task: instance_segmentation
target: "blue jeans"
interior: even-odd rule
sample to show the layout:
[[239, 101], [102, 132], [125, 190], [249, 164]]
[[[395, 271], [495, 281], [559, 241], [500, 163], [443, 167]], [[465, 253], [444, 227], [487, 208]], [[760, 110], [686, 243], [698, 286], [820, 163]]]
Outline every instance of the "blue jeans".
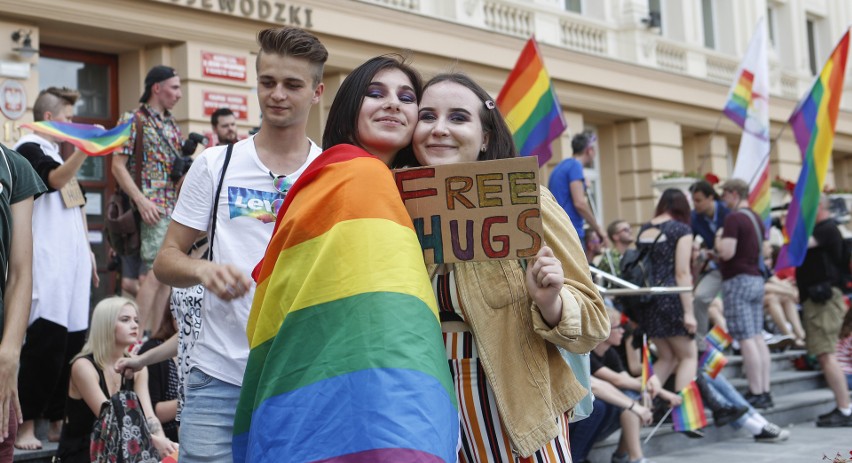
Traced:
[[599, 398], [594, 398], [592, 415], [582, 420], [569, 424], [569, 438], [571, 450], [571, 460], [575, 463], [581, 463], [585, 461], [594, 443], [607, 437], [620, 427], [619, 417], [623, 409], [605, 402]]
[[724, 405], [738, 407], [746, 406], [749, 411], [730, 425], [735, 429], [740, 429], [747, 420], [750, 417], [757, 413], [757, 412], [745, 399], [727, 380], [723, 374], [718, 374], [715, 379], [711, 378], [708, 374], [702, 371], [701, 373], [704, 377], [712, 392], [717, 400]]
[[846, 374], [846, 378], [848, 387], [851, 391], [852, 389], [852, 374]]
[[185, 391], [185, 402], [181, 414], [179, 461], [183, 463], [202, 462], [210, 462], [233, 463], [232, 450], [232, 440], [233, 426], [237, 404], [240, 394], [240, 387], [217, 379], [194, 367], [186, 378]]

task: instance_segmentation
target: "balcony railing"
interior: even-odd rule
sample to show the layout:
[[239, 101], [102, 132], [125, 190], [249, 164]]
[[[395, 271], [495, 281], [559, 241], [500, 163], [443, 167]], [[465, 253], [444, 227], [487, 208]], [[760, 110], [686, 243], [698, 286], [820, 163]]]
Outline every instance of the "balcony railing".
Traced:
[[[539, 42], [580, 52], [699, 78], [716, 83], [729, 85], [733, 80], [740, 58], [709, 49], [702, 46], [666, 38], [641, 24], [627, 25], [605, 22], [550, 6], [515, 0], [444, 0], [444, 8], [436, 9], [431, 1], [411, 0], [354, 0], [382, 6], [507, 35], [526, 38], [534, 34]], [[781, 68], [774, 59], [770, 71], [771, 94], [790, 99], [799, 99], [813, 79], [805, 73]], [[852, 111], [852, 79], [848, 79], [841, 105], [842, 109]]]

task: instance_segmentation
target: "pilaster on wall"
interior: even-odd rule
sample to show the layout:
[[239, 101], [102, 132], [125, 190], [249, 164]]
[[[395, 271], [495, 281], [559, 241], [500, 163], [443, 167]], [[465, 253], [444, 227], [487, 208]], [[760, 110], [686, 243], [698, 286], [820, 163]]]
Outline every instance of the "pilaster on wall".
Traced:
[[834, 159], [834, 170], [835, 182], [837, 189], [848, 190], [846, 191], [852, 190], [852, 158], [846, 153], [836, 153]]
[[791, 136], [789, 138], [785, 136], [775, 142], [771, 155], [773, 160], [777, 160], [777, 175], [788, 180], [797, 181], [799, 175], [801, 171], [802, 162], [801, 153], [798, 146]]
[[683, 137], [683, 150], [684, 172], [692, 172], [702, 175], [711, 172], [720, 178], [728, 178], [730, 175], [728, 163], [728, 150], [727, 139], [722, 135], [700, 134], [698, 135]]
[[649, 220], [652, 216], [658, 193], [652, 188], [652, 181], [668, 172], [682, 172], [684, 167], [682, 139], [680, 125], [674, 122], [655, 119], [619, 123], [615, 125], [617, 155], [618, 159], [618, 179], [621, 193], [620, 197], [623, 207], [621, 211], [622, 218], [635, 225]]

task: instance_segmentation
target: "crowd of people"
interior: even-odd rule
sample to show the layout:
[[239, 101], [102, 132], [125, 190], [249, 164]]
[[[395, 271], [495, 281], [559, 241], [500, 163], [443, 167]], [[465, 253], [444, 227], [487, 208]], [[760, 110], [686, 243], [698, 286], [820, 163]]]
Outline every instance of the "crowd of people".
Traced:
[[[320, 146], [305, 135], [309, 114], [326, 90], [321, 78], [328, 53], [317, 37], [297, 27], [263, 29], [258, 35], [257, 98], [263, 121], [257, 133], [239, 140], [234, 114], [225, 108], [212, 114], [211, 127], [218, 145], [207, 148], [186, 168], [179, 165], [185, 141], [171, 111], [182, 96], [180, 77], [171, 66], [155, 66], [147, 73], [139, 107], [120, 117], [131, 126], [129, 141], [112, 156], [112, 174], [139, 214], [141, 241], [138, 251], [119, 255], [123, 290], [136, 300], [113, 296], [99, 302], [89, 316], [90, 287], [99, 283], [81, 205], [70, 201], [85, 154], [79, 150], [62, 160], [58, 139], [33, 133], [22, 138], [0, 163], [0, 233], [6, 277], [0, 285], [4, 326], [0, 345], [0, 461], [11, 461], [12, 448], [39, 449], [35, 420], [49, 420], [48, 440], [58, 441], [61, 462], [90, 461], [90, 433], [104, 402], [124, 385], [137, 393], [156, 451], [164, 457], [178, 450], [181, 462], [279, 461], [288, 454], [294, 461], [331, 459], [341, 447], [337, 424], [358, 438], [349, 451], [370, 458], [425, 454], [428, 461], [499, 462], [585, 462], [593, 444], [622, 429], [613, 462], [646, 462], [639, 439], [639, 430], [682, 401], [677, 393], [695, 379], [716, 424], [747, 429], [757, 441], [779, 442], [790, 434], [759, 414], [774, 405], [769, 382], [769, 348], [763, 333], [766, 312], [782, 336], [816, 356], [836, 399], [837, 409], [818, 418], [817, 426], [852, 426], [852, 323], [840, 286], [850, 264], [842, 261], [842, 236], [822, 204], [806, 262], [792, 274], [767, 276], [773, 253], [760, 218], [748, 207], [748, 185], [736, 178], [723, 183], [721, 196], [705, 181], [691, 188], [692, 207], [683, 191], [665, 190], [652, 217], [634, 233], [630, 223], [616, 219], [604, 231], [588, 201], [583, 170], [596, 158], [594, 134], [580, 133], [572, 141], [574, 156], [557, 165], [540, 197], [543, 246], [532, 259], [425, 265], [401, 199], [396, 194], [390, 169], [503, 159], [518, 156], [512, 134], [490, 95], [467, 74], [440, 73], [425, 82], [403, 56], [385, 55], [370, 59], [350, 72], [333, 99]], [[360, 312], [369, 293], [369, 308], [392, 302], [397, 319], [365, 315], [347, 346], [346, 358], [364, 354], [385, 368], [430, 369], [426, 356], [438, 352], [440, 368], [430, 370], [442, 404], [453, 404], [449, 421], [436, 402], [397, 423], [394, 400], [364, 400], [359, 412], [332, 413], [348, 401], [329, 392], [323, 414], [328, 430], [300, 431], [298, 439], [281, 428], [293, 425], [286, 412], [268, 413], [259, 377], [280, 392], [278, 406], [296, 407], [300, 396], [283, 387], [297, 380], [278, 376], [281, 355], [315, 355], [308, 343], [294, 345], [288, 336], [294, 323], [316, 343], [340, 341], [341, 319], [304, 315], [311, 308], [322, 314], [321, 296], [301, 293], [311, 280], [334, 282], [339, 307]], [[601, 297], [588, 265], [619, 275], [622, 258], [634, 248], [650, 250], [653, 285], [696, 288], [637, 304]], [[369, 261], [353, 265], [348, 254], [282, 252], [288, 244], [319, 236], [330, 250], [342, 229], [392, 216], [400, 241], [388, 259], [388, 241], [364, 224], [359, 251]], [[743, 357], [748, 390], [743, 396], [721, 375], [710, 377], [698, 365], [711, 323], [730, 333]], [[35, 121], [72, 121], [77, 91], [50, 87], [39, 94], [33, 109]], [[407, 350], [366, 339], [405, 323], [417, 323], [418, 333]], [[328, 191], [309, 186], [336, 162], [360, 159], [358, 176], [340, 175]], [[656, 357], [647, 390], [637, 377], [643, 337], [649, 337]], [[347, 361], [324, 364], [316, 382], [353, 374]], [[563, 355], [590, 353], [590, 374], [570, 367]], [[319, 200], [339, 223], [305, 216]], [[376, 379], [376, 388], [407, 388], [388, 372]], [[574, 408], [592, 393], [595, 401], [583, 420]], [[335, 261], [334, 275], [315, 275]], [[279, 324], [255, 330], [258, 319]], [[309, 377], [308, 366], [294, 374]]]

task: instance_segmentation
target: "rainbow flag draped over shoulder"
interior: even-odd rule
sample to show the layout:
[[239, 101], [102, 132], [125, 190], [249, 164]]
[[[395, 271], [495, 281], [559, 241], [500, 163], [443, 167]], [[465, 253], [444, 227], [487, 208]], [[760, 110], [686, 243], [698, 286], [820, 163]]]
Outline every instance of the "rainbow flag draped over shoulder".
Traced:
[[543, 165], [552, 157], [551, 142], [560, 136], [567, 126], [563, 116], [561, 107], [555, 93], [548, 73], [545, 67], [534, 37], [530, 37], [498, 96], [497, 104], [513, 134], [514, 142], [521, 156], [538, 156], [539, 166]]
[[724, 112], [728, 117], [743, 129], [737, 159], [732, 176], [746, 181], [749, 186], [749, 205], [763, 220], [768, 234], [771, 210], [769, 164], [770, 159], [769, 108], [769, 95], [768, 32], [765, 18], [760, 18], [745, 55], [739, 67], [730, 89]]
[[133, 119], [109, 130], [103, 129], [94, 125], [51, 121], [44, 121], [22, 124], [22, 126], [43, 135], [48, 135], [70, 143], [89, 155], [94, 156], [102, 156], [112, 153], [126, 143], [130, 135], [130, 129]]
[[254, 275], [258, 284], [246, 331], [251, 348], [234, 426], [234, 462], [361, 462], [366, 461], [455, 462], [459, 428], [458, 412], [432, 288], [427, 274], [420, 245], [389, 168], [376, 158], [351, 145], [338, 145], [328, 150], [311, 164], [289, 191], [279, 214], [270, 244]]
[[686, 431], [690, 431], [702, 428], [707, 425], [707, 420], [699, 390], [695, 381], [693, 381], [678, 393], [682, 399], [681, 405], [673, 409], [672, 415], [674, 430], [678, 432]]
[[728, 363], [728, 359], [718, 350], [712, 346], [709, 346], [699, 361], [699, 363], [704, 371], [712, 378], [716, 378], [719, 373]]
[[785, 243], [780, 252], [775, 268], [780, 269], [800, 266], [807, 252], [807, 244], [815, 225], [820, 196], [826, 177], [832, 151], [836, 124], [843, 87], [849, 44], [849, 29], [834, 50], [810, 90], [798, 104], [790, 117], [789, 122], [802, 155], [802, 168], [788, 210], [784, 232]]
[[653, 365], [651, 361], [651, 356], [646, 334], [643, 338], [642, 359], [642, 366], [641, 387], [641, 391], [644, 393], [647, 389], [647, 385], [649, 380], [654, 374], [653, 369]]

